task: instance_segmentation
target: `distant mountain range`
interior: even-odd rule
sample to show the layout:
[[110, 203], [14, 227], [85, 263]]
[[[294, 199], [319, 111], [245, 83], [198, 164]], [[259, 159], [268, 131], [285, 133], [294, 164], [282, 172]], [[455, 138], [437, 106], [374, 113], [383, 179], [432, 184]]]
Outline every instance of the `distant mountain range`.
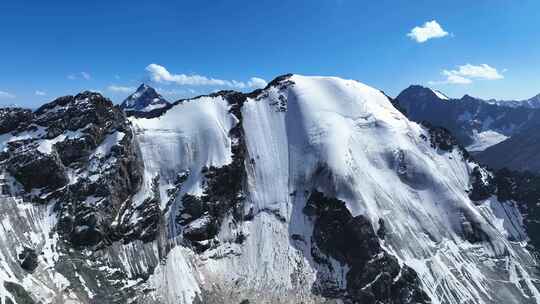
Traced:
[[487, 100], [485, 101], [489, 103], [507, 107], [523, 107], [535, 109], [540, 108], [540, 94], [537, 95], [529, 99], [523, 100], [497, 100], [493, 99]]
[[423, 86], [413, 85], [401, 92], [396, 98], [396, 102], [406, 113], [409, 118], [418, 122], [427, 122], [435, 126], [440, 126], [449, 129], [462, 145], [478, 159], [493, 168], [500, 168], [507, 167], [514, 170], [540, 172], [540, 95], [524, 101], [507, 101], [485, 100], [466, 95], [459, 99], [451, 99], [442, 93]]
[[535, 98], [521, 102], [522, 106], [516, 106], [518, 102], [488, 101], [466, 95], [459, 99], [451, 99], [442, 93], [422, 86], [414, 85], [401, 92], [395, 99], [406, 112], [409, 118], [416, 121], [426, 121], [437, 126], [442, 126], [450, 130], [469, 151], [476, 152], [481, 151], [535, 125], [540, 119], [540, 109], [536, 107]]

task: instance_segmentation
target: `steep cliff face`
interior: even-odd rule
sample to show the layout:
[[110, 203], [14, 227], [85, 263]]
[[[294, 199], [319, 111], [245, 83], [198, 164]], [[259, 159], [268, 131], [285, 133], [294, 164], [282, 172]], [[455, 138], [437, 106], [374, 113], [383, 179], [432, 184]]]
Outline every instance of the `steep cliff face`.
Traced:
[[[107, 255], [114, 241], [130, 242], [138, 239], [145, 240], [149, 234], [155, 239], [160, 218], [147, 214], [152, 206], [148, 202], [144, 211], [140, 211], [131, 205], [131, 197], [141, 187], [143, 166], [130, 124], [121, 110], [113, 106], [112, 102], [96, 93], [85, 92], [78, 95], [59, 98], [33, 112], [9, 108], [10, 131], [1, 135], [2, 205], [3, 230], [0, 234], [3, 251], [5, 282], [18, 286], [18, 292], [6, 289], [2, 295], [16, 303], [28, 303], [16, 297], [25, 290], [35, 302], [55, 303], [65, 301], [78, 303], [102, 299], [124, 301], [127, 296], [121, 288], [130, 270], [122, 269], [115, 275], [97, 267], [115, 265], [106, 260], [118, 256], [113, 252], [111, 257], [105, 258], [96, 257]], [[129, 223], [125, 220], [135, 216], [138, 220]], [[20, 113], [24, 113], [24, 119], [16, 120], [12, 117], [21, 117]], [[157, 207], [157, 214], [161, 216], [161, 211]]]
[[[286, 75], [275, 79], [264, 89], [247, 94], [228, 91], [181, 101], [153, 115], [125, 116], [99, 95], [88, 93], [56, 101], [31, 114], [33, 122], [1, 136], [3, 143], [2, 162], [6, 192], [2, 199], [11, 211], [3, 214], [3, 223], [12, 223], [1, 233], [4, 267], [0, 280], [7, 282], [0, 294], [19, 304], [17, 287], [33, 300], [47, 303], [78, 302], [198, 303], [438, 303], [538, 303], [536, 260], [526, 245], [528, 238], [513, 197], [495, 196], [490, 173], [470, 160], [445, 130], [425, 127], [408, 120], [383, 93], [357, 82], [335, 78]], [[37, 167], [50, 168], [45, 179], [29, 168]], [[69, 112], [70, 105], [93, 110]]]

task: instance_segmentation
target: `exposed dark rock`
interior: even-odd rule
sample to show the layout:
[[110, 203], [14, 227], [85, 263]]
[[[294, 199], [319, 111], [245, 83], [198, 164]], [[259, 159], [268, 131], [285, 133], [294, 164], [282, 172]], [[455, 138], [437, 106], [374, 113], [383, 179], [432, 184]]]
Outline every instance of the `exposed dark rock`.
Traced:
[[[331, 287], [329, 291], [319, 290], [325, 296], [343, 297], [352, 303], [430, 303], [430, 299], [421, 288], [417, 274], [407, 266], [401, 267], [396, 258], [384, 251], [380, 245], [378, 236], [375, 232], [371, 223], [367, 218], [361, 215], [353, 217], [347, 208], [344, 202], [334, 198], [325, 197], [322, 193], [315, 191], [310, 196], [304, 210], [307, 215], [315, 219], [313, 235], [313, 242], [318, 249], [312, 249], [312, 255], [318, 263], [324, 263], [325, 255], [332, 257], [341, 263], [349, 266], [350, 270], [347, 274], [347, 286], [346, 293], [342, 294]], [[319, 249], [322, 253], [317, 253]]]
[[13, 175], [24, 187], [25, 191], [30, 191], [35, 188], [46, 188], [52, 191], [67, 184], [68, 180], [65, 171], [65, 169], [56, 153], [44, 154], [35, 149], [28, 149], [24, 147], [11, 148], [15, 145], [11, 145], [8, 152], [15, 154], [7, 160], [6, 165], [7, 171]]
[[217, 219], [209, 214], [206, 214], [184, 226], [183, 233], [183, 237], [191, 241], [202, 241], [210, 239], [214, 237], [218, 232]]
[[126, 243], [136, 239], [142, 240], [144, 242], [150, 242], [156, 239], [162, 227], [163, 221], [163, 214], [160, 207], [161, 199], [159, 189], [159, 176], [157, 176], [153, 179], [152, 186], [152, 193], [139, 205], [133, 208], [131, 201], [127, 200], [123, 205], [123, 208], [118, 212], [119, 216], [117, 217], [123, 220], [112, 228], [113, 240], [122, 239]]
[[453, 137], [449, 130], [442, 127], [437, 127], [433, 126], [429, 123], [423, 121], [423, 125], [428, 128], [429, 133], [430, 137], [430, 141], [433, 148], [438, 148], [445, 151], [452, 151], [458, 144], [457, 140]]
[[499, 201], [515, 201], [523, 216], [523, 223], [527, 231], [527, 235], [531, 240], [532, 245], [536, 248], [540, 248], [540, 223], [538, 220], [540, 217], [540, 176], [529, 172], [523, 172], [511, 171], [507, 169], [498, 170], [494, 175], [494, 182], [496, 185], [496, 194]]
[[[108, 130], [117, 128], [124, 124], [123, 113], [113, 106], [112, 102], [108, 99], [104, 98], [101, 94], [87, 91], [74, 96], [67, 96], [59, 98], [50, 103], [46, 104], [35, 111], [35, 124], [42, 126], [47, 127], [47, 138], [53, 138], [64, 133], [65, 130], [75, 131], [91, 125], [99, 127], [94, 129], [96, 133], [100, 131], [107, 133]], [[107, 130], [99, 130], [105, 128]]]
[[[100, 94], [91, 92], [84, 92], [75, 96], [60, 97], [36, 110], [30, 116], [25, 112], [19, 116], [31, 119], [19, 124], [14, 132], [26, 132], [30, 138], [8, 142], [6, 150], [0, 154], [0, 158], [6, 169], [24, 188], [26, 193], [20, 194], [31, 200], [38, 202], [56, 201], [55, 208], [59, 215], [57, 228], [63, 237], [76, 247], [95, 246], [126, 237], [111, 229], [112, 222], [120, 212], [130, 209], [131, 198], [138, 190], [142, 181], [142, 164], [129, 122], [123, 112]], [[155, 201], [150, 200], [142, 204], [144, 219], [155, 219]], [[146, 240], [151, 237], [150, 229], [138, 235]]]
[[138, 118], [145, 118], [149, 119], [159, 117], [161, 116], [175, 105], [170, 103], [160, 108], [155, 109], [147, 111], [143, 111], [125, 110], [124, 111], [126, 114], [126, 116], [132, 116]]
[[1, 134], [13, 131], [19, 128], [23, 128], [27, 126], [32, 119], [33, 118], [33, 114], [31, 110], [27, 109], [12, 107], [8, 107], [4, 108], [0, 108], [0, 134]]
[[36, 250], [26, 247], [25, 247], [18, 257], [21, 262], [21, 267], [25, 270], [29, 272], [32, 272], [37, 268], [38, 264], [38, 256], [35, 251]]
[[77, 224], [70, 234], [70, 240], [72, 244], [76, 247], [89, 246], [94, 246], [98, 244], [103, 240], [104, 236], [103, 232], [99, 230], [98, 226], [92, 226], [82, 225], [78, 222]]
[[242, 231], [241, 231], [236, 234], [235, 242], [234, 240], [234, 242], [238, 244], [243, 244], [247, 237]]
[[486, 199], [493, 195], [495, 191], [496, 187], [495, 183], [493, 183], [492, 176], [486, 171], [479, 166], [478, 166], [473, 169], [470, 176], [471, 182], [471, 188], [469, 191], [469, 198], [473, 201], [481, 201]]
[[[294, 75], [290, 73], [287, 74], [281, 75], [275, 78], [270, 82], [268, 84], [265, 88], [276, 87], [280, 88], [281, 87], [292, 84], [293, 82], [289, 79]], [[258, 96], [258, 91], [257, 90], [250, 94], [257, 94]]]
[[83, 135], [83, 137], [71, 139], [67, 139], [61, 142], [55, 143], [55, 149], [61, 160], [66, 167], [75, 162], [84, 162], [86, 158], [88, 158], [94, 149], [98, 146], [99, 141], [103, 138], [101, 135], [99, 139], [87, 134], [88, 135]]
[[12, 295], [15, 300], [17, 304], [36, 304], [36, 303], [32, 298], [29, 292], [24, 289], [24, 287], [16, 283], [8, 281], [4, 281], [4, 288]]
[[177, 216], [176, 220], [179, 224], [183, 225], [187, 224], [195, 219], [200, 218], [204, 213], [208, 211], [208, 207], [199, 197], [188, 194], [185, 194], [182, 198], [182, 209]]
[[137, 236], [137, 239], [140, 239], [145, 242], [149, 242], [154, 240], [158, 234], [160, 228], [160, 224], [162, 220], [162, 215], [160, 207], [160, 198], [158, 184], [156, 179], [154, 184], [153, 195], [151, 198], [147, 198], [142, 204], [135, 209], [137, 214], [138, 220], [134, 232]]
[[377, 235], [380, 239], [384, 239], [386, 235], [386, 229], [384, 220], [381, 218], [380, 217], [378, 221], [379, 225], [379, 229], [377, 231]]
[[[260, 89], [256, 90], [251, 93], [246, 95], [246, 96], [250, 98], [254, 98], [258, 100], [268, 97], [268, 92], [267, 88], [272, 87], [276, 88], [281, 91], [285, 89], [290, 86], [294, 85], [294, 82], [290, 78], [293, 74], [286, 74], [278, 77], [273, 80], [268, 84], [264, 90]], [[286, 112], [288, 108], [287, 99], [284, 95], [278, 95], [278, 101], [271, 104], [278, 112]]]

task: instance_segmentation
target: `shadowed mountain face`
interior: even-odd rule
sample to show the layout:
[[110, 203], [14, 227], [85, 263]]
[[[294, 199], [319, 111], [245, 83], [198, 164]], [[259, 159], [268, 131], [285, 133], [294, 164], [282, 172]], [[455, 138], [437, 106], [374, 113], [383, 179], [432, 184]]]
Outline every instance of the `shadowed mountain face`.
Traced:
[[136, 91], [125, 99], [121, 104], [121, 108], [126, 111], [135, 111], [148, 112], [154, 110], [160, 109], [168, 106], [169, 102], [159, 94], [157, 93], [155, 89], [145, 84], [141, 84]]
[[[0, 113], [0, 298], [3, 303], [183, 303], [284, 303], [408, 304], [419, 303], [537, 303], [539, 276], [527, 233], [531, 221], [524, 221], [519, 203], [537, 200], [537, 190], [523, 197], [514, 187], [528, 188], [527, 177], [517, 180], [512, 176], [496, 176], [472, 160], [445, 128], [423, 126], [406, 118], [382, 92], [358, 82], [332, 77], [311, 77], [287, 75], [276, 78], [266, 88], [246, 94], [230, 90], [183, 100], [159, 109], [129, 117], [100, 94], [90, 92], [59, 98], [33, 112], [12, 107]], [[430, 90], [424, 97], [446, 100], [442, 93]]]
[[494, 169], [508, 168], [512, 170], [523, 171], [529, 171], [540, 175], [540, 126], [534, 126], [517, 134], [506, 140], [500, 143], [490, 147], [483, 151], [475, 155], [476, 159]]
[[400, 93], [396, 99], [400, 107], [405, 110], [410, 119], [418, 122], [426, 121], [435, 126], [445, 127], [450, 130], [463, 146], [472, 152], [481, 151], [533, 126], [540, 120], [540, 110], [531, 108], [506, 106], [504, 102], [496, 103], [479, 99], [466, 95], [460, 99], [445, 99], [438, 96], [431, 89], [419, 86], [411, 86]]

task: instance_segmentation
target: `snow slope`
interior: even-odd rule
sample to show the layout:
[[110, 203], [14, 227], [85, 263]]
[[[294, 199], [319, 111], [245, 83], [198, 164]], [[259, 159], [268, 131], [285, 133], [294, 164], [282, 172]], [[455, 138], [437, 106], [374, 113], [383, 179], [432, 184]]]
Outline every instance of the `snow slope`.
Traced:
[[449, 100], [449, 98], [444, 94], [438, 90], [432, 89], [431, 90], [439, 99], [444, 100]]
[[489, 147], [493, 146], [509, 138], [509, 137], [495, 131], [491, 130], [480, 132], [474, 132], [473, 139], [473, 143], [466, 147], [467, 150], [473, 152], [479, 151], [483, 151]]
[[[184, 266], [170, 266], [193, 279], [174, 285], [189, 296], [162, 290], [164, 270], [157, 273], [150, 280], [166, 302], [190, 303], [196, 297], [192, 291], [202, 290], [208, 301], [235, 303], [245, 299], [259, 303], [292, 303], [321, 301], [321, 295], [312, 293], [312, 287], [320, 285], [322, 279], [344, 289], [348, 267], [330, 258], [333, 267], [322, 267], [312, 256], [313, 221], [302, 211], [311, 192], [316, 190], [344, 201], [352, 216], [365, 215], [377, 230], [383, 221], [388, 234], [381, 243], [385, 251], [397, 257], [400, 264], [408, 265], [418, 274], [424, 290], [435, 303], [538, 303], [537, 275], [532, 268], [537, 262], [525, 246], [527, 239], [521, 225], [519, 214], [511, 202], [499, 202], [493, 198], [478, 202], [469, 200], [470, 174], [477, 165], [466, 160], [458, 149], [447, 152], [433, 147], [428, 130], [404, 117], [380, 91], [354, 81], [328, 77], [308, 77], [293, 75], [248, 96], [241, 109], [242, 121], [231, 112], [222, 96], [209, 96], [180, 103], [156, 119], [131, 118], [141, 147], [145, 168], [146, 190], [153, 176], [159, 174], [163, 207], [168, 199], [165, 189], [172, 187], [174, 175], [183, 172], [191, 172], [181, 191], [200, 196], [204, 179], [200, 172], [202, 167], [225, 165], [231, 161], [231, 141], [228, 132], [236, 123], [241, 123], [245, 138], [247, 179], [244, 185], [246, 195], [245, 212], [251, 215], [250, 219], [239, 223], [230, 216], [222, 223], [214, 246], [199, 254], [172, 250], [167, 259], [184, 260]], [[230, 241], [239, 230], [247, 237], [241, 244]], [[182, 206], [178, 197], [169, 211], [169, 217]], [[169, 236], [182, 244], [177, 230]], [[482, 236], [476, 240], [470, 233]]]
[[[104, 202], [113, 196], [98, 192], [73, 191], [79, 200], [72, 202], [84, 211], [74, 230], [88, 229], [88, 218], [96, 217], [111, 227], [103, 227], [103, 239], [76, 247], [59, 232], [58, 222], [71, 214], [59, 218], [59, 202], [55, 195], [44, 196], [40, 206], [7, 196], [0, 197], [0, 297], [17, 302], [8, 282], [14, 282], [29, 292], [33, 300], [45, 303], [172, 303], [365, 303], [539, 303], [537, 260], [532, 253], [520, 213], [514, 201], [499, 201], [495, 196], [480, 195], [491, 174], [467, 158], [462, 150], [452, 145], [446, 134], [409, 121], [382, 92], [358, 82], [331, 77], [310, 77], [288, 74], [271, 82], [266, 88], [249, 94], [226, 91], [179, 102], [150, 117], [129, 116], [129, 122], [107, 102], [105, 113], [113, 112], [99, 121], [123, 122], [110, 130], [85, 154], [89, 165], [81, 168], [76, 161], [68, 170], [67, 186], [54, 188], [59, 194], [84, 180], [94, 190], [93, 178], [114, 181], [122, 186], [111, 190], [118, 198], [115, 208], [105, 209]], [[87, 124], [79, 123], [68, 130], [45, 137], [40, 127], [0, 135], [3, 153], [28, 145], [14, 145], [29, 138], [42, 157], [71, 152], [63, 144], [79, 138]], [[36, 250], [38, 263], [34, 270], [23, 271], [20, 255], [25, 246]], [[134, 163], [106, 176], [99, 169], [109, 163], [122, 164], [125, 160]], [[97, 111], [80, 112], [78, 99], [57, 100], [74, 108], [81, 119]], [[139, 169], [143, 177], [128, 189], [127, 182], [114, 177], [130, 174], [136, 177]], [[54, 103], [42, 109], [56, 120]], [[59, 121], [80, 122], [69, 115], [60, 115]], [[89, 98], [83, 105], [90, 108], [95, 103]], [[10, 175], [2, 183], [16, 183]], [[132, 191], [120, 199], [125, 190]]]
[[150, 191], [152, 180], [156, 175], [160, 176], [163, 209], [167, 198], [166, 187], [174, 183], [178, 173], [185, 172], [193, 172], [192, 176], [184, 185], [185, 191], [194, 194], [202, 193], [200, 172], [204, 166], [222, 166], [231, 162], [231, 140], [227, 134], [237, 120], [228, 111], [228, 105], [226, 100], [221, 97], [214, 98], [208, 97], [202, 97], [197, 99], [184, 102], [177, 105], [160, 117], [151, 119], [141, 119], [131, 118], [139, 146], [144, 156], [144, 164], [145, 170], [143, 187], [140, 192], [140, 200], [144, 199], [144, 194]]

